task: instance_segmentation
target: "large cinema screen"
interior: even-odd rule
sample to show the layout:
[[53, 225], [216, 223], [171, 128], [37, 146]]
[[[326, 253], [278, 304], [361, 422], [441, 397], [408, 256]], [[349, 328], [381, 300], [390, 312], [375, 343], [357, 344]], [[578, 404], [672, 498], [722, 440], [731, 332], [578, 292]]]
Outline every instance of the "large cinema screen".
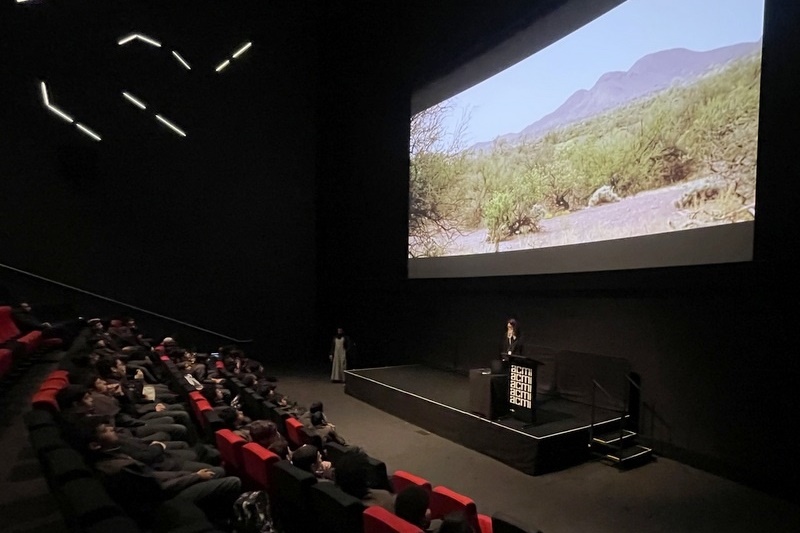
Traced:
[[[737, 262], [752, 260], [764, 0], [627, 0], [547, 46], [531, 50], [524, 59], [476, 84], [414, 109], [410, 124], [408, 267], [411, 278], [462, 277], [577, 272]], [[544, 31], [534, 25], [529, 32]]]

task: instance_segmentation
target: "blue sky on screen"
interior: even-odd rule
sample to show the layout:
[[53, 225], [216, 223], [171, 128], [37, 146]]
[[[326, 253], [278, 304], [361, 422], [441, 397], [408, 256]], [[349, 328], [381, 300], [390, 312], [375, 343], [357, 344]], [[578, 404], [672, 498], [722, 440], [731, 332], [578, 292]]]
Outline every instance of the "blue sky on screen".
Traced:
[[[556, 109], [576, 90], [591, 88], [602, 74], [613, 71], [627, 71], [639, 58], [654, 52], [675, 48], [685, 48], [695, 51], [705, 51], [737, 43], [758, 41], [762, 37], [764, 0], [629, 0], [599, 18], [508, 69], [453, 97], [457, 107], [472, 109], [464, 141], [465, 145], [492, 140], [500, 135], [517, 132]], [[448, 123], [451, 128], [461, 113], [454, 113]]]

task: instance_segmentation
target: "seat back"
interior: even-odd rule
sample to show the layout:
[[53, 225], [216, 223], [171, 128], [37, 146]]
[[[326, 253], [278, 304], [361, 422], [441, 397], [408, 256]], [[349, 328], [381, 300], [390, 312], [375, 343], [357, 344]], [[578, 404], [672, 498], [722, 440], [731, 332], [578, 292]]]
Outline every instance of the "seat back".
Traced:
[[425, 489], [428, 493], [430, 495], [432, 491], [432, 484], [425, 479], [403, 470], [396, 470], [392, 476], [391, 482], [395, 492], [398, 493], [410, 485], [415, 485]]
[[467, 520], [476, 532], [482, 531], [478, 523], [477, 508], [475, 502], [470, 498], [443, 486], [437, 486], [432, 489], [430, 502], [431, 518], [436, 519], [441, 519], [451, 513], [460, 512], [464, 514]]
[[310, 472], [299, 469], [286, 460], [273, 463], [270, 475], [270, 482], [271, 490], [270, 494], [274, 520], [281, 530], [287, 533], [307, 533], [314, 530], [309, 498], [310, 499], [310, 488], [317, 483], [315, 476]]
[[362, 515], [364, 533], [423, 533], [422, 529], [402, 519], [380, 506], [370, 506], [365, 509]]
[[312, 486], [310, 490], [310, 502], [313, 516], [316, 521], [315, 531], [339, 531], [351, 533], [361, 533], [363, 529], [363, 519], [362, 515], [365, 508], [364, 504], [357, 498], [346, 493], [332, 482], [321, 482]]
[[270, 474], [274, 463], [280, 461], [280, 457], [257, 443], [251, 442], [246, 444], [242, 447], [243, 469], [245, 480], [256, 490], [263, 490], [270, 491]]
[[288, 417], [285, 421], [286, 427], [286, 436], [291, 448], [295, 449], [305, 444], [310, 444], [307, 434], [303, 431], [305, 426], [296, 418], [292, 417]]
[[243, 458], [242, 451], [243, 447], [246, 442], [243, 438], [228, 429], [222, 429], [215, 432], [215, 441], [221, 457], [226, 472], [233, 475], [240, 475], [243, 470]]
[[12, 318], [12, 308], [9, 306], [0, 306], [0, 344], [1, 344], [9, 340], [17, 338], [20, 334], [19, 330]]

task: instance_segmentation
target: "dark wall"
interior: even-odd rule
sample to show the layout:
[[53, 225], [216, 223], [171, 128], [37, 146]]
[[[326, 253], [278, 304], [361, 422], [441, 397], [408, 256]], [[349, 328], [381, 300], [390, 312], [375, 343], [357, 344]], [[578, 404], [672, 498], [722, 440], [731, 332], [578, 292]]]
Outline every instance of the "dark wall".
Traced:
[[[312, 329], [315, 304], [315, 155], [316, 15], [309, 2], [137, 1], [99, 2], [75, 0], [24, 4], [4, 3], [2, 18], [9, 30], [3, 34], [4, 96], [2, 111], [0, 244], [2, 263], [240, 339], [257, 339], [260, 353], [273, 357], [307, 350], [296, 341], [296, 318], [305, 317]], [[38, 81], [49, 83], [51, 102], [102, 135], [97, 143], [43, 108]], [[137, 41], [118, 47], [119, 38], [138, 31], [163, 43], [159, 49]], [[214, 68], [248, 40], [254, 46], [219, 74]], [[186, 131], [187, 138], [180, 137], [154, 119], [159, 112]], [[124, 89], [148, 104], [147, 112], [137, 109], [121, 97]], [[118, 313], [119, 306], [95, 301], [98, 312]], [[193, 67], [188, 72], [169, 54], [174, 49]], [[20, 279], [13, 280], [15, 291], [27, 291]]]
[[[497, 44], [514, 31], [519, 18], [534, 17], [561, 2], [527, 2], [528, 10], [519, 4], [436, 2], [435, 8], [359, 9], [339, 15], [335, 28], [348, 34], [343, 48], [332, 47], [322, 63], [336, 66], [325, 73], [327, 106], [320, 106], [320, 195], [333, 207], [320, 209], [320, 310], [340, 309], [375, 346], [375, 363], [421, 361], [460, 371], [486, 365], [496, 351], [508, 315], [520, 318], [530, 343], [547, 347], [626, 357], [642, 379], [642, 433], [658, 452], [786, 496], [792, 494], [787, 486], [800, 472], [793, 436], [783, 428], [800, 414], [794, 390], [799, 371], [789, 332], [794, 324], [788, 292], [792, 285], [797, 232], [792, 213], [794, 180], [790, 155], [795, 150], [799, 45], [794, 26], [800, 13], [796, 4], [788, 0], [768, 0], [765, 24], [755, 260], [748, 264], [568, 275], [450, 280], [406, 280], [407, 154], [407, 124], [411, 91]], [[337, 180], [322, 177], [347, 173]]]

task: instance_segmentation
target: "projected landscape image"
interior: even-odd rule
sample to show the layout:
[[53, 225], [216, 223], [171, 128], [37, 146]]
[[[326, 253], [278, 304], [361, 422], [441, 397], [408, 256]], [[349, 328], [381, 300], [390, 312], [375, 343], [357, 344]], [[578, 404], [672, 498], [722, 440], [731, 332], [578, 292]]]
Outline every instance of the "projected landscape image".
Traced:
[[618, 239], [749, 221], [754, 220], [763, 0], [629, 0], [603, 16], [516, 65], [455, 96], [414, 115], [410, 125], [409, 258], [469, 255], [544, 248]]

